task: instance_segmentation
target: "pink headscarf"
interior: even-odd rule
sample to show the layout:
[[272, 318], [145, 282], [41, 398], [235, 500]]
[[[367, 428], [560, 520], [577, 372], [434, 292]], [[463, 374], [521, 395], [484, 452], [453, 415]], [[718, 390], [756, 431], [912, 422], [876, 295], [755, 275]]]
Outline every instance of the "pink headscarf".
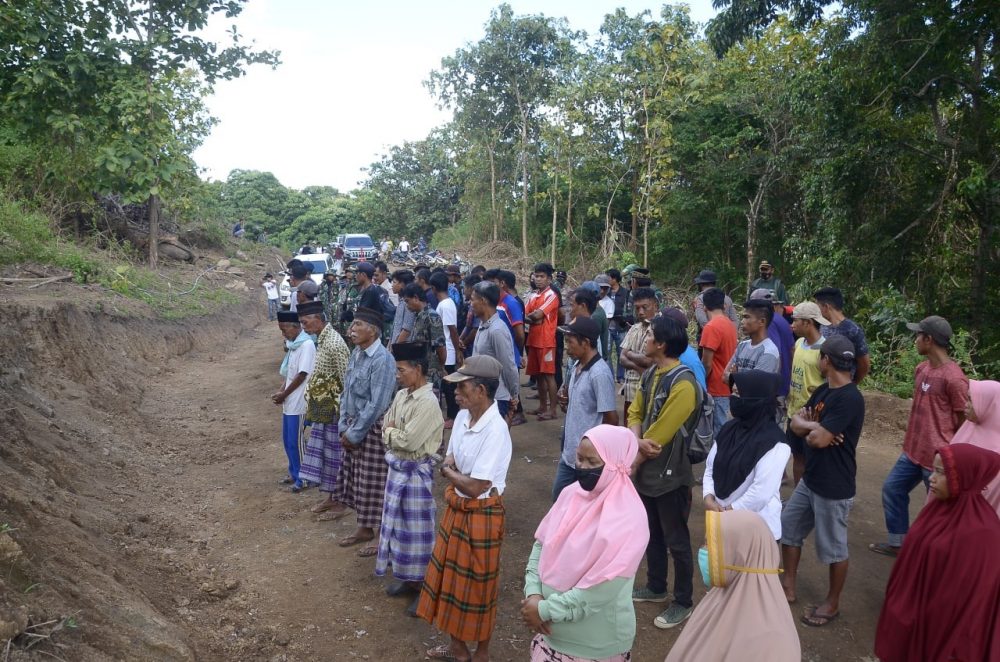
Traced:
[[[1000, 454], [1000, 382], [969, 380], [969, 391], [972, 404], [978, 423], [966, 420], [956, 432], [951, 443], [968, 443]], [[1000, 474], [989, 483], [983, 494], [1000, 517]]]
[[587, 492], [577, 482], [565, 488], [537, 529], [534, 537], [543, 545], [539, 562], [539, 577], [542, 583], [562, 593], [576, 587], [585, 589], [619, 577], [634, 577], [645, 551], [649, 538], [648, 523], [644, 507], [630, 477], [631, 465], [638, 452], [638, 443], [634, 434], [627, 428], [609, 425], [599, 425], [587, 431], [584, 437], [589, 438], [606, 464], [594, 491]]

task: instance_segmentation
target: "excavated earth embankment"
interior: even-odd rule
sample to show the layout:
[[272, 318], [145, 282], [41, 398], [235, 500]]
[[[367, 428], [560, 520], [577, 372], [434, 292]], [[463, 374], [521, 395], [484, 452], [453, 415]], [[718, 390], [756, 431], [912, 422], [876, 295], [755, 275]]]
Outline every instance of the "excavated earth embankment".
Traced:
[[[155, 402], [157, 377], [172, 370], [176, 361], [192, 352], [226, 351], [240, 335], [260, 323], [260, 305], [247, 300], [208, 316], [167, 322], [142, 313], [108, 313], [109, 306], [91, 301], [44, 300], [0, 303], [0, 660], [104, 660], [108, 659], [187, 660], [205, 656], [235, 659], [241, 655], [211, 634], [214, 627], [191, 627], [184, 620], [185, 606], [195, 601], [220, 602], [232, 593], [239, 582], [222, 576], [199, 558], [199, 533], [179, 523], [170, 510], [172, 482], [179, 471], [170, 461], [177, 449], [149, 434], [140, 403]], [[175, 436], [184, 437], [186, 424], [178, 420]], [[199, 611], [203, 618], [213, 618], [212, 609]], [[210, 417], [209, 410], [191, 414]]]

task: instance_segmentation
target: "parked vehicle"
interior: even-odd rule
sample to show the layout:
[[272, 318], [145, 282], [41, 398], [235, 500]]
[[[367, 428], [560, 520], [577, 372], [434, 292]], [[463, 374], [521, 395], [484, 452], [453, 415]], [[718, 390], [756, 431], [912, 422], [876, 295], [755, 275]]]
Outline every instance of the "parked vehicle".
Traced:
[[346, 234], [343, 239], [343, 243], [346, 258], [350, 261], [376, 261], [378, 254], [378, 249], [368, 234]]
[[[313, 269], [310, 278], [319, 285], [321, 284], [325, 273], [330, 270], [334, 269], [334, 261], [332, 256], [328, 253], [322, 253], [300, 254], [293, 256], [305, 263], [312, 263]], [[281, 281], [279, 286], [280, 306], [288, 308], [290, 304], [291, 287], [289, 281], [287, 272], [281, 271]]]

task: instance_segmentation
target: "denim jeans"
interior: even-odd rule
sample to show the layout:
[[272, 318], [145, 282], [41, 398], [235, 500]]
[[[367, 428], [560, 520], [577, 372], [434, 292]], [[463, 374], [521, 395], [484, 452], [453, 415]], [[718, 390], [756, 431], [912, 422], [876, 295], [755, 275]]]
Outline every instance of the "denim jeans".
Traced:
[[557, 500], [559, 495], [564, 488], [573, 484], [576, 480], [575, 467], [568, 466], [560, 460], [557, 464], [557, 471], [553, 486], [552, 495], [553, 503]]
[[909, 513], [910, 493], [920, 482], [924, 482], [925, 487], [929, 487], [930, 471], [915, 463], [903, 453], [892, 468], [884, 481], [882, 492], [882, 498], [889, 545], [897, 547], [901, 546], [909, 527]]
[[730, 417], [729, 396], [714, 396], [714, 407], [713, 426], [714, 434], [717, 438], [718, 433]]

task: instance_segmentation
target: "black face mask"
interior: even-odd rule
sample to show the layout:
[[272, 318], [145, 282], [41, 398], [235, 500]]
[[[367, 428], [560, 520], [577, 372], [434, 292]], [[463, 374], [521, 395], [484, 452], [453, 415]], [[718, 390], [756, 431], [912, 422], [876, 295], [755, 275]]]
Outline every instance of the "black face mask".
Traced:
[[586, 469], [575, 468], [576, 479], [584, 490], [589, 492], [594, 490], [602, 474], [604, 465], [598, 468]]
[[730, 410], [733, 418], [746, 419], [751, 418], [756, 410], [763, 405], [764, 398], [745, 398], [735, 395], [731, 395], [729, 399]]

